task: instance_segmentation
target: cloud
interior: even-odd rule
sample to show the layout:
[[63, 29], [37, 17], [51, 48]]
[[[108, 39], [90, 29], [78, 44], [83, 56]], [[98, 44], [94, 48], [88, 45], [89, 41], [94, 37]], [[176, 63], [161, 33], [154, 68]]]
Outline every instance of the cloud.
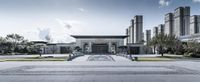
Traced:
[[67, 21], [62, 20], [60, 19], [56, 19], [57, 22], [63, 27], [68, 28], [66, 29], [71, 29], [72, 28], [72, 24], [71, 24]]
[[38, 31], [38, 39], [39, 37], [38, 41], [39, 40], [50, 42], [56, 43], [59, 42], [70, 42], [74, 41], [72, 37], [70, 37], [71, 32], [70, 31], [72, 30], [66, 30], [66, 28], [61, 27], [57, 26], [59, 27], [54, 27], [42, 28], [38, 28], [37, 33]]
[[44, 40], [46, 40], [47, 36], [51, 36], [50, 33], [50, 28], [46, 28], [42, 29], [38, 28], [39, 35], [38, 33], [39, 39]]
[[[63, 30], [59, 31], [60, 34], [59, 35], [62, 33], [62, 36], [66, 37], [65, 38], [64, 40], [63, 37], [60, 37], [56, 39], [54, 39], [54, 41], [59, 42], [74, 41], [74, 37], [73, 39], [70, 35], [78, 34], [82, 34], [80, 33], [83, 32], [83, 28], [85, 30], [84, 28], [87, 24], [84, 22], [80, 20], [74, 20], [64, 19], [56, 18], [55, 20], [60, 26], [57, 27], [61, 27], [59, 28]], [[54, 31], [59, 29], [54, 29], [56, 30], [52, 30], [52, 33], [58, 33], [58, 31]]]
[[79, 8], [77, 9], [81, 12], [84, 12], [86, 10], [83, 8]]
[[193, 0], [193, 2], [198, 3], [200, 3], [200, 0]]
[[169, 6], [170, 2], [170, 0], [159, 0], [159, 3], [160, 7]]
[[71, 29], [78, 26], [84, 25], [84, 23], [80, 21], [76, 20], [66, 20], [58, 19], [57, 17], [56, 21], [63, 27], [68, 28], [66, 29]]

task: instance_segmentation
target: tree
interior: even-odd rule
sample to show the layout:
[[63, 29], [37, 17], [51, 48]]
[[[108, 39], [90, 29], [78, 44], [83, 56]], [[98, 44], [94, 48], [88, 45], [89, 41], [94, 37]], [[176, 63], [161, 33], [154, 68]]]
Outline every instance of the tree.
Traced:
[[0, 37], [0, 52], [4, 54], [6, 43], [6, 39], [2, 37]]
[[200, 43], [195, 40], [194, 40], [187, 42], [187, 43], [184, 47], [187, 52], [186, 54], [190, 56], [196, 57], [200, 57]]
[[173, 53], [180, 55], [184, 53], [184, 51], [185, 51], [183, 42], [182, 42], [179, 40], [175, 42], [174, 47], [171, 48]]
[[58, 49], [57, 50], [56, 44], [53, 44], [51, 48], [49, 49], [51, 50], [54, 55]]
[[29, 53], [30, 50], [29, 50], [31, 46], [32, 45], [34, 45], [32, 43], [27, 40], [23, 40], [18, 46], [17, 48], [19, 53]]
[[34, 48], [34, 43], [32, 42], [27, 42], [26, 45], [27, 53], [36, 53], [35, 46]]
[[32, 49], [34, 53], [39, 54], [40, 57], [42, 57], [42, 54], [43, 50], [42, 49], [43, 45], [32, 45]]
[[23, 40], [24, 42], [24, 37], [17, 34], [10, 34], [6, 36], [6, 39], [9, 40], [7, 41], [11, 43], [11, 51], [14, 52], [14, 51]]
[[151, 46], [155, 46], [160, 54], [163, 56], [164, 52], [167, 48], [174, 48], [174, 46], [178, 40], [174, 35], [159, 34], [155, 36], [154, 36], [149, 43], [150, 43]]

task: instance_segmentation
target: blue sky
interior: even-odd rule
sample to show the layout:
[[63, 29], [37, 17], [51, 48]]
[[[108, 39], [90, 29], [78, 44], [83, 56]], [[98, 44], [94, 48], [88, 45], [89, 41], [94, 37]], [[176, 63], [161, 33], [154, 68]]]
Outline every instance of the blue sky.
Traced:
[[144, 15], [144, 30], [149, 29], [160, 24], [164, 23], [164, 15], [169, 12], [173, 12], [176, 7], [183, 6], [191, 6], [191, 15], [200, 15], [200, 0], [0, 0], [0, 27], [1, 31], [0, 32], [0, 36], [4, 36], [11, 33], [17, 33], [22, 35], [26, 38], [30, 40], [44, 40], [44, 37], [48, 35], [53, 39], [53, 42], [70, 42], [75, 40], [68, 35], [75, 34], [80, 34], [103, 35], [121, 35], [125, 34], [125, 30], [130, 24], [130, 20], [136, 15]]

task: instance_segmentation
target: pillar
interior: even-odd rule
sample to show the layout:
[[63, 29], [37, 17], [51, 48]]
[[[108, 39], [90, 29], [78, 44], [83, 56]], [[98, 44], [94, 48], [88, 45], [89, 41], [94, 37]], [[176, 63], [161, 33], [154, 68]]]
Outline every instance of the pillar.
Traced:
[[93, 52], [92, 51], [92, 42], [89, 42], [89, 53]]
[[111, 53], [111, 47], [112, 45], [110, 41], [108, 44], [109, 49], [108, 47], [108, 52]]

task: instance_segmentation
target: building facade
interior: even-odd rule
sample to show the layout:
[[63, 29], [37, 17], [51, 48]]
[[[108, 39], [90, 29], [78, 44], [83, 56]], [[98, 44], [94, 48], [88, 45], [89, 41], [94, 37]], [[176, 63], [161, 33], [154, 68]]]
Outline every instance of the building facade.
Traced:
[[191, 35], [194, 34], [200, 33], [200, 15], [194, 15], [190, 17], [190, 33]]
[[71, 43], [50, 43], [46, 44], [45, 49], [45, 54], [61, 54], [70, 53], [74, 50], [75, 46], [75, 43], [73, 42]]
[[146, 40], [146, 45], [148, 45], [151, 39], [151, 30], [146, 30], [146, 38], [145, 42]]
[[128, 36], [126, 40], [128, 40], [125, 42], [130, 43], [142, 43], [142, 42], [144, 38], [143, 34], [144, 36], [143, 29], [143, 16], [141, 15], [137, 15], [132, 19], [131, 20], [131, 24], [126, 30], [126, 35]]
[[129, 44], [129, 34], [130, 36], [129, 32], [129, 28], [127, 28], [126, 31], [127, 38], [125, 38], [127, 44], [128, 42]]
[[174, 24], [173, 21], [174, 23], [173, 17], [173, 13], [169, 13], [165, 15], [165, 20], [164, 18], [165, 22], [165, 25], [164, 23], [165, 27], [165, 34], [170, 35], [174, 35], [174, 31], [173, 33], [174, 28]]
[[144, 52], [144, 40], [143, 25], [143, 16], [141, 15], [136, 15], [132, 20], [131, 18], [131, 23], [129, 27], [129, 28], [126, 29], [126, 35], [128, 36], [126, 40], [127, 40], [126, 43], [127, 41], [126, 45], [128, 49], [128, 53], [131, 54], [143, 54]]
[[174, 33], [176, 36], [180, 36], [189, 35], [190, 33], [189, 34], [190, 24], [190, 7], [178, 7], [180, 8], [176, 8], [174, 14]]
[[164, 24], [160, 24], [159, 26], [158, 24], [158, 34], [164, 34], [165, 32], [165, 28]]
[[118, 47], [123, 46], [124, 46], [124, 39], [128, 36], [122, 35], [115, 36], [113, 35], [72, 35], [72, 38], [73, 36], [76, 40], [76, 46], [79, 46], [82, 50], [83, 53], [117, 53], [118, 51]]
[[158, 27], [153, 27], [153, 36], [157, 36], [159, 32], [158, 31]]
[[74, 50], [75, 44], [74, 42], [70, 43], [49, 43], [45, 41], [31, 41], [35, 44], [33, 45], [36, 46], [40, 48], [40, 53], [45, 54], [63, 54], [70, 53]]
[[142, 43], [143, 37], [143, 16], [141, 15], [136, 15], [134, 18], [134, 33], [133, 31], [134, 35], [134, 40], [133, 38], [134, 42], [135, 43]]

